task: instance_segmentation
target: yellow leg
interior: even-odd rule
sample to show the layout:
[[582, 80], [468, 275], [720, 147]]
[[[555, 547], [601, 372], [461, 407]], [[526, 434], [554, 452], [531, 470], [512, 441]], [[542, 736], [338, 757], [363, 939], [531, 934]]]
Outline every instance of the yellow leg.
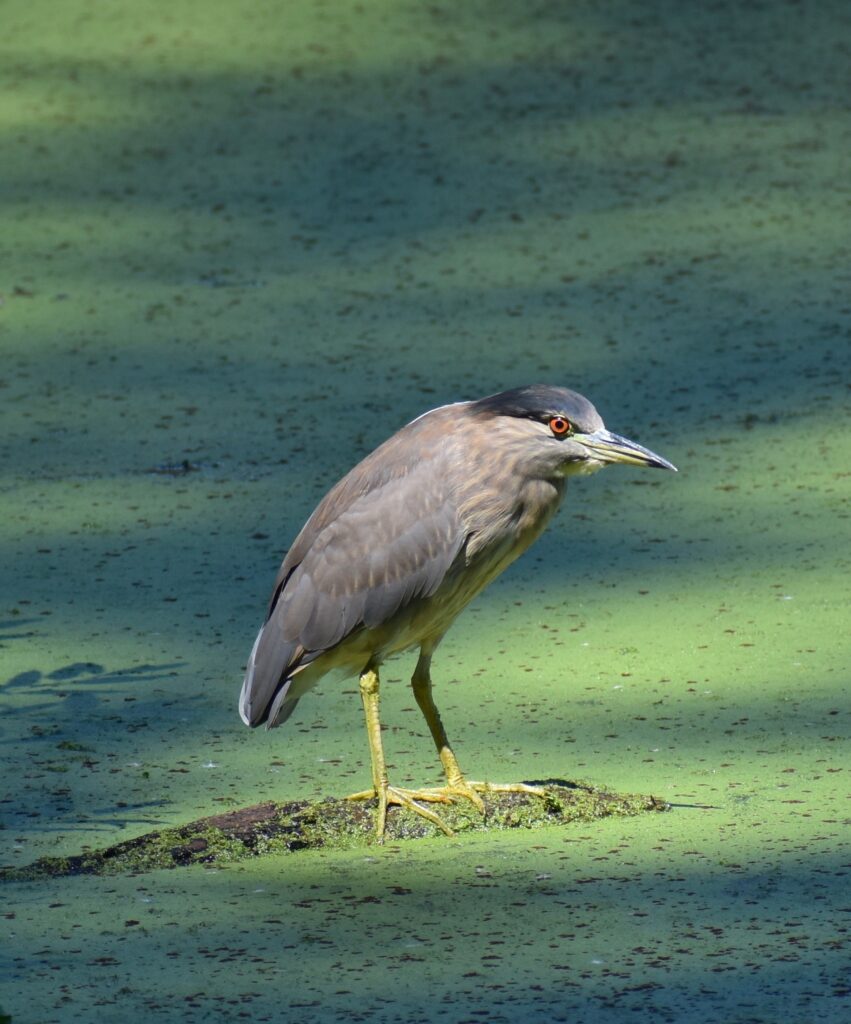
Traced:
[[432, 822], [448, 835], [453, 835], [452, 831], [433, 811], [420, 805], [417, 800], [451, 802], [451, 797], [428, 791], [409, 790], [389, 785], [381, 735], [379, 707], [379, 677], [376, 668], [368, 667], [360, 676], [360, 690], [363, 703], [372, 765], [373, 789], [351, 795], [348, 799], [367, 799], [377, 796], [378, 808], [376, 822], [376, 833], [380, 842], [383, 838], [386, 825], [387, 806], [393, 804], [403, 806]]
[[464, 777], [450, 744], [438, 710], [433, 700], [430, 673], [431, 655], [421, 653], [412, 678], [412, 689], [417, 703], [427, 722], [441, 761], [447, 781], [447, 786], [442, 789], [449, 797], [460, 797], [469, 800], [483, 814], [485, 810], [483, 801], [473, 787]]
[[435, 794], [431, 799], [440, 799], [441, 795], [452, 799], [461, 798], [469, 800], [483, 814], [486, 808], [478, 792], [515, 792], [547, 797], [547, 789], [522, 783], [497, 784], [469, 781], [463, 774], [450, 744], [438, 710], [433, 700], [430, 673], [431, 655], [422, 651], [412, 678], [412, 687], [415, 698], [427, 722], [441, 761], [447, 781], [447, 786], [421, 792], [421, 798], [426, 799], [425, 793]]

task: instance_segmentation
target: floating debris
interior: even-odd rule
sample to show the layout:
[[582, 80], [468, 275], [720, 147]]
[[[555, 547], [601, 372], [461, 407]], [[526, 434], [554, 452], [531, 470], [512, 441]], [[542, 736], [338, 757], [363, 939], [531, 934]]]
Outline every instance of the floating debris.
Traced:
[[145, 472], [151, 474], [174, 476], [182, 476], [194, 472], [200, 471], [202, 467], [199, 463], [195, 463], [185, 459], [179, 462], [167, 463], [162, 463], [156, 466], [148, 468]]
[[[184, 826], [157, 831], [106, 848], [68, 857], [44, 857], [25, 867], [0, 869], [0, 880], [28, 880], [84, 874], [129, 873], [194, 864], [221, 865], [260, 856], [323, 848], [337, 849], [368, 848], [375, 842], [375, 801], [355, 801], [330, 797], [318, 802], [263, 803], [195, 821]], [[650, 811], [668, 811], [671, 805], [655, 796], [613, 793], [588, 784], [546, 780], [547, 798], [523, 793], [482, 792], [486, 810], [484, 817], [466, 801], [441, 807], [441, 816], [456, 834], [584, 823], [611, 816], [633, 816]], [[389, 841], [430, 837], [451, 842], [431, 822], [394, 805], [388, 809], [385, 838]]]

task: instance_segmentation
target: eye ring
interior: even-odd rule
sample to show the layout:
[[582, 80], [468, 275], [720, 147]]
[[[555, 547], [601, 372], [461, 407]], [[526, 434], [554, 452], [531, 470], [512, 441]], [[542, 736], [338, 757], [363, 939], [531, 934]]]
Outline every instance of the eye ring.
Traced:
[[560, 416], [554, 416], [549, 419], [549, 427], [554, 437], [563, 438], [569, 435], [572, 431], [572, 426], [570, 422], [566, 417]]

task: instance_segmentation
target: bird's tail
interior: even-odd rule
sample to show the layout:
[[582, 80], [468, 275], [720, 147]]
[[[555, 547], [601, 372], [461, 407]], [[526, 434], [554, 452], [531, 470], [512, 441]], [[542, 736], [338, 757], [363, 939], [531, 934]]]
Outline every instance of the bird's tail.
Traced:
[[239, 714], [245, 724], [252, 727], [260, 724], [262, 720], [261, 716], [255, 712], [255, 703], [252, 699], [252, 686], [255, 673], [257, 651], [263, 631], [261, 627], [250, 654], [239, 700]]
[[267, 728], [273, 728], [285, 722], [293, 712], [298, 702], [298, 698], [286, 699], [294, 676], [284, 674], [287, 658], [283, 653], [282, 645], [271, 642], [275, 655], [270, 659], [265, 649], [272, 638], [266, 636], [268, 621], [259, 631], [249, 658], [239, 700], [239, 715], [246, 725], [253, 727], [266, 723]]

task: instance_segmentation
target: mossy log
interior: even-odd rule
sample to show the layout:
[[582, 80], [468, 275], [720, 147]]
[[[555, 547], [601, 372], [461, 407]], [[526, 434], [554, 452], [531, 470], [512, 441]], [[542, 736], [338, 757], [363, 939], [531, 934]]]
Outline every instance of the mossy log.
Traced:
[[[264, 803], [201, 819], [180, 827], [152, 832], [112, 846], [67, 857], [44, 857], [23, 868], [3, 868], [0, 879], [23, 880], [71, 875], [128, 873], [193, 864], [220, 865], [272, 853], [290, 853], [308, 849], [365, 847], [374, 843], [375, 801], [354, 801], [330, 797], [318, 802]], [[547, 790], [546, 798], [522, 793], [484, 792], [485, 816], [467, 803], [433, 805], [455, 834], [522, 828], [531, 829], [670, 809], [666, 802], [654, 796], [614, 793], [588, 784], [549, 780], [536, 783]], [[394, 805], [388, 809], [385, 842], [433, 837], [452, 842], [439, 829], [421, 817]]]

